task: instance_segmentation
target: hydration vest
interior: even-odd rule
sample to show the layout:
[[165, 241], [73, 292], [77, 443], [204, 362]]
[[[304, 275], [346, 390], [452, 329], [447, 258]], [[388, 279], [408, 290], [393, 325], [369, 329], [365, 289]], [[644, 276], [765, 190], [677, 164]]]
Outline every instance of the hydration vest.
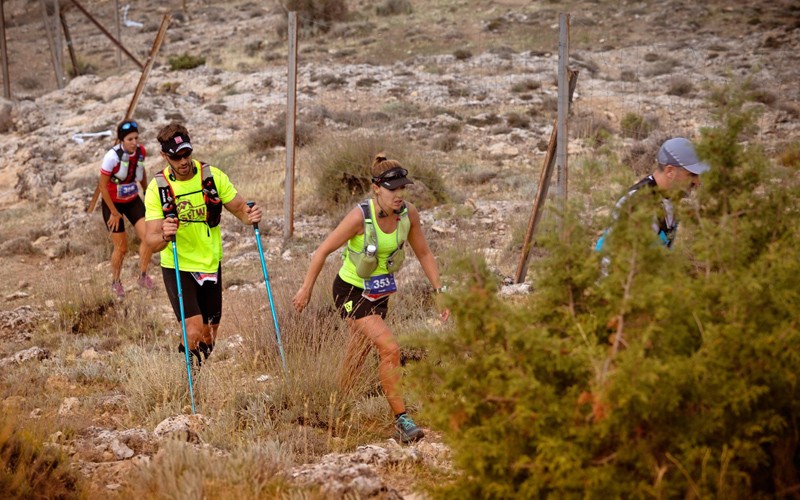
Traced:
[[[212, 228], [218, 226], [221, 220], [222, 208], [222, 204], [217, 191], [210, 165], [193, 160], [195, 174], [197, 171], [197, 165], [199, 162], [201, 169], [201, 184], [199, 190], [180, 195], [182, 197], [201, 192], [203, 193], [204, 200], [206, 207], [206, 218], [205, 223]], [[173, 189], [168, 179], [176, 180], [169, 170], [170, 166], [162, 171], [155, 174], [155, 178], [159, 192], [159, 196], [163, 212], [166, 217], [171, 215], [178, 216], [177, 212], [176, 197]], [[195, 222], [193, 221], [183, 221], [186, 222]]]
[[[125, 152], [121, 144], [113, 148], [118, 157], [118, 164], [113, 170], [110, 176], [110, 181], [117, 185], [130, 183], [136, 181], [136, 173], [140, 166], [144, 171], [145, 165], [144, 166], [145, 153], [142, 144], [137, 144], [136, 150], [133, 154], [129, 154], [129, 158], [128, 162], [122, 162]], [[124, 170], [125, 174], [122, 178], [118, 175], [122, 169], [123, 165], [125, 168]], [[130, 168], [131, 164], [135, 167], [132, 169]]]
[[[355, 265], [357, 274], [364, 279], [369, 278], [378, 265], [377, 257], [378, 239], [369, 198], [357, 204], [363, 213], [364, 234], [362, 252], [356, 252], [346, 246], [346, 256]], [[408, 209], [404, 203], [401, 211], [395, 214], [398, 218], [398, 225], [395, 233], [396, 237], [397, 249], [386, 258], [386, 266], [389, 273], [397, 272], [402, 266], [405, 258], [404, 245], [407, 239], [411, 225], [408, 215]], [[367, 253], [367, 246], [374, 246], [376, 250], [371, 254]], [[367, 265], [359, 265], [366, 259], [373, 260]]]

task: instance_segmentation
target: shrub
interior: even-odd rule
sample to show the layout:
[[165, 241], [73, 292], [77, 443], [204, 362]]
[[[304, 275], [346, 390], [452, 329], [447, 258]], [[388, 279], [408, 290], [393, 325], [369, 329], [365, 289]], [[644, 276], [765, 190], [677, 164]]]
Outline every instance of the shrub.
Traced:
[[783, 148], [778, 157], [778, 163], [785, 167], [792, 168], [796, 170], [800, 170], [800, 143], [797, 142], [793, 142]]
[[670, 95], [681, 96], [689, 96], [694, 90], [694, 86], [691, 80], [685, 77], [675, 77], [670, 80], [666, 94]]
[[458, 49], [453, 52], [453, 56], [458, 60], [464, 60], [469, 59], [473, 56], [472, 52], [468, 49]]
[[223, 103], [213, 103], [206, 106], [206, 109], [211, 113], [217, 115], [224, 115], [227, 111], [227, 106]]
[[459, 139], [457, 134], [451, 133], [444, 133], [446, 134], [441, 134], [434, 138], [433, 143], [433, 148], [441, 151], [448, 152], [455, 150], [458, 145]]
[[42, 83], [38, 78], [31, 76], [23, 76], [18, 80], [18, 84], [25, 90], [36, 90], [42, 88]]
[[387, 16], [404, 14], [407, 15], [413, 13], [413, 6], [409, 0], [386, 0], [380, 5], [376, 6], [376, 13], [380, 16]]
[[650, 135], [654, 127], [652, 121], [646, 120], [643, 116], [633, 112], [628, 112], [622, 119], [620, 123], [621, 132], [623, 136], [636, 139], [642, 139]]
[[344, 0], [282, 0], [281, 5], [285, 12], [296, 11], [300, 20], [302, 19], [303, 27], [319, 31], [324, 33], [329, 31], [334, 23], [347, 20], [348, 10]]
[[429, 356], [414, 367], [411, 383], [425, 400], [424, 415], [451, 442], [460, 475], [434, 492], [441, 497], [546, 497], [627, 498], [640, 497], [769, 498], [796, 485], [797, 416], [800, 411], [800, 382], [794, 375], [800, 356], [800, 332], [796, 321], [800, 300], [794, 280], [800, 270], [795, 251], [800, 242], [798, 182], [771, 182], [774, 173], [759, 147], [739, 141], [754, 117], [741, 109], [745, 100], [733, 89], [729, 104], [718, 109], [718, 127], [703, 130], [697, 152], [713, 166], [697, 195], [697, 207], [679, 206], [683, 247], [669, 251], [653, 243], [650, 206], [620, 218], [610, 238], [608, 275], [601, 277], [599, 257], [590, 249], [591, 231], [568, 212], [563, 215], [563, 229], [542, 238], [546, 261], [536, 264], [536, 292], [525, 305], [513, 307], [496, 296], [497, 283], [480, 258], [466, 257], [460, 267], [461, 291], [447, 297], [456, 325], [429, 341]]
[[666, 58], [668, 59], [659, 60], [656, 62], [649, 68], [645, 72], [645, 74], [652, 77], [664, 75], [672, 73], [677, 65], [676, 61]]
[[85, 75], [97, 73], [97, 66], [90, 61], [78, 56], [76, 59], [77, 67], [73, 67], [71, 59], [67, 67], [66, 73], [72, 76]]
[[51, 498], [68, 499], [85, 497], [81, 479], [78, 473], [72, 471], [69, 459], [56, 447], [44, 445], [41, 439], [24, 430], [11, 420], [10, 416], [5, 412], [0, 415], [0, 489], [4, 498]]
[[370, 168], [376, 154], [384, 151], [390, 159], [396, 159], [409, 170], [409, 175], [415, 182], [409, 197], [417, 207], [424, 208], [446, 201], [447, 197], [443, 180], [439, 171], [419, 149], [396, 137], [356, 133], [329, 138], [315, 153], [312, 162], [314, 166], [312, 174], [315, 179], [317, 199], [315, 203], [328, 212], [337, 212], [358, 202], [368, 196], [371, 183]]
[[33, 255], [37, 253], [37, 250], [33, 247], [31, 238], [20, 237], [11, 239], [0, 244], [0, 256], [9, 257], [16, 255]]
[[[248, 136], [248, 151], [253, 152], [262, 152], [278, 146], [286, 146], [286, 115], [284, 111], [270, 124], [253, 129]], [[314, 141], [314, 131], [313, 126], [302, 122], [297, 122], [295, 126], [295, 145], [298, 147], [304, 147]]]
[[206, 60], [204, 56], [194, 56], [184, 52], [183, 54], [169, 57], [168, 63], [172, 71], [192, 69], [205, 64]]
[[620, 81], [627, 82], [637, 82], [638, 78], [636, 72], [631, 69], [625, 69], [620, 72]]
[[515, 93], [520, 93], [527, 92], [541, 88], [541, 82], [538, 80], [530, 79], [526, 79], [526, 80], [512, 84], [511, 91]]
[[592, 146], [598, 147], [609, 142], [614, 134], [613, 126], [607, 118], [601, 114], [592, 112], [578, 115], [574, 118], [570, 127], [570, 131], [575, 137], [587, 139]]
[[527, 129], [530, 125], [530, 118], [524, 115], [515, 112], [511, 112], [506, 115], [506, 122], [509, 127], [516, 128], [520, 128]]

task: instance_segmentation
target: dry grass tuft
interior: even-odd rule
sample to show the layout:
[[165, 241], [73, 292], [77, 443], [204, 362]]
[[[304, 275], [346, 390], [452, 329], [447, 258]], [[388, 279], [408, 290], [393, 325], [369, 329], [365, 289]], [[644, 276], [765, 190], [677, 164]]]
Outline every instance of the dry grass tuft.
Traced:
[[41, 438], [20, 427], [5, 411], [0, 417], [0, 490], [2, 498], [51, 498], [68, 499], [84, 497], [82, 481], [79, 475], [71, 469], [70, 462], [57, 447], [46, 446]]
[[170, 441], [164, 446], [147, 466], [138, 470], [121, 496], [132, 498], [235, 498], [239, 499], [276, 498], [287, 486], [279, 474], [291, 464], [284, 449], [277, 443], [273, 441], [251, 443], [236, 452], [221, 456], [185, 443]]
[[[261, 292], [241, 299], [236, 303], [234, 326], [245, 338], [245, 352], [253, 354], [248, 361], [252, 367], [270, 373], [275, 381], [271, 397], [269, 412], [272, 419], [286, 423], [301, 423], [326, 430], [333, 436], [341, 437], [353, 431], [347, 423], [356, 400], [376, 385], [375, 378], [359, 371], [363, 364], [350, 365], [346, 364], [346, 353], [350, 332], [333, 307], [328, 289], [337, 265], [333, 262], [318, 282], [315, 295], [308, 307], [302, 314], [295, 314], [291, 308], [290, 297], [295, 291], [282, 288], [273, 292], [288, 373], [284, 375], [270, 310]], [[367, 343], [355, 341], [354, 350], [361, 352]], [[298, 273], [303, 268], [298, 265]]]
[[[140, 424], [145, 423], [153, 427], [166, 418], [181, 413], [184, 406], [190, 403], [187, 378], [184, 359], [176, 350], [150, 350], [137, 346], [130, 346], [121, 353], [126, 371], [122, 383], [123, 390], [128, 397], [128, 408], [132, 421]], [[199, 387], [195, 387], [196, 393], [199, 392]]]

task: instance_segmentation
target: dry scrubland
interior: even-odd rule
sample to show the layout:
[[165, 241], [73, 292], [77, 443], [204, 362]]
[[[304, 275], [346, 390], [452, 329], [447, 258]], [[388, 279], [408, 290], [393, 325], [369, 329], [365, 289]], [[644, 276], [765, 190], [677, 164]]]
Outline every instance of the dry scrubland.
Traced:
[[[0, 308], [2, 420], [0, 424], [0, 458], [16, 466], [0, 475], [0, 488], [26, 496], [26, 485], [43, 497], [100, 497], [241, 498], [354, 494], [407, 495], [455, 478], [451, 455], [434, 427], [424, 443], [404, 450], [386, 443], [392, 424], [376, 376], [374, 355], [366, 355], [363, 370], [346, 370], [348, 391], [341, 393], [340, 374], [347, 337], [343, 323], [334, 317], [329, 288], [339, 260], [331, 256], [307, 311], [297, 316], [289, 305], [313, 249], [364, 190], [369, 158], [382, 149], [408, 166], [418, 183], [408, 197], [424, 210], [425, 230], [447, 282], [457, 287], [462, 276], [450, 265], [465, 255], [481, 255], [500, 282], [514, 271], [554, 114], [558, 11], [572, 12], [573, 66], [581, 71], [571, 123], [570, 196], [591, 242], [607, 221], [608, 207], [624, 187], [648, 169], [659, 141], [672, 134], [693, 135], [710, 123], [708, 100], [716, 84], [742, 85], [762, 114], [749, 138], [758, 139], [774, 163], [797, 171], [799, 148], [797, 138], [798, 9], [789, 2], [764, 2], [748, 5], [669, 3], [474, 1], [347, 1], [348, 13], [326, 24], [310, 13], [302, 16], [295, 239], [282, 241], [285, 19], [276, 3], [188, 1], [184, 12], [180, 2], [132, 2], [129, 16], [144, 23], [143, 30], [125, 33], [134, 54], [144, 59], [163, 13], [171, 11], [175, 19], [136, 114], [146, 146], [154, 152], [156, 129], [170, 120], [186, 121], [202, 157], [225, 169], [244, 194], [267, 205], [264, 244], [289, 371], [283, 376], [252, 230], [223, 217], [226, 260], [222, 338], [211, 360], [194, 378], [198, 412], [206, 418], [176, 439], [159, 440], [152, 434], [163, 420], [189, 412], [183, 358], [176, 353], [179, 331], [160, 285], [150, 294], [135, 289], [135, 237], [122, 274], [129, 296], [116, 302], [109, 293], [109, 242], [98, 214], [84, 215], [80, 209], [90, 196], [100, 155], [110, 146], [98, 139], [79, 146], [68, 139], [72, 133], [106, 130], [120, 119], [138, 76], [129, 63], [118, 71], [108, 43], [75, 10], [67, 11], [84, 75], [63, 91], [55, 91], [36, 1], [6, 1], [14, 103], [4, 110], [0, 244], [4, 270]], [[389, 320], [401, 342], [407, 367], [426, 355], [425, 342], [454, 327], [436, 322], [432, 296], [414, 259], [404, 269]], [[306, 485], [310, 468], [329, 453], [350, 453], [371, 442], [384, 448], [380, 459], [357, 459], [374, 467], [356, 472], [379, 486], [363, 491], [347, 481], [345, 467], [325, 469]], [[411, 387], [406, 398], [412, 412], [422, 411], [424, 396]], [[98, 17], [108, 14], [112, 1], [83, 2]], [[70, 176], [38, 174], [54, 164]], [[9, 358], [34, 346], [26, 361]], [[163, 166], [155, 158], [147, 163], [150, 173]], [[332, 483], [347, 485], [332, 492], [323, 488]], [[161, 283], [155, 258], [151, 274]], [[544, 253], [536, 249], [533, 268]]]

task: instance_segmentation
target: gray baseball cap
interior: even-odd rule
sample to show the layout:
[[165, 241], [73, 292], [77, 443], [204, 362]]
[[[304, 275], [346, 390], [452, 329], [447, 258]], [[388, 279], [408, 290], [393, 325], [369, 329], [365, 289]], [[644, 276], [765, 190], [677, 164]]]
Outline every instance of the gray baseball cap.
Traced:
[[710, 166], [706, 162], [701, 162], [697, 155], [693, 144], [686, 138], [677, 137], [667, 140], [661, 147], [657, 156], [657, 161], [662, 165], [668, 165], [679, 166], [694, 174], [701, 174], [709, 170]]

